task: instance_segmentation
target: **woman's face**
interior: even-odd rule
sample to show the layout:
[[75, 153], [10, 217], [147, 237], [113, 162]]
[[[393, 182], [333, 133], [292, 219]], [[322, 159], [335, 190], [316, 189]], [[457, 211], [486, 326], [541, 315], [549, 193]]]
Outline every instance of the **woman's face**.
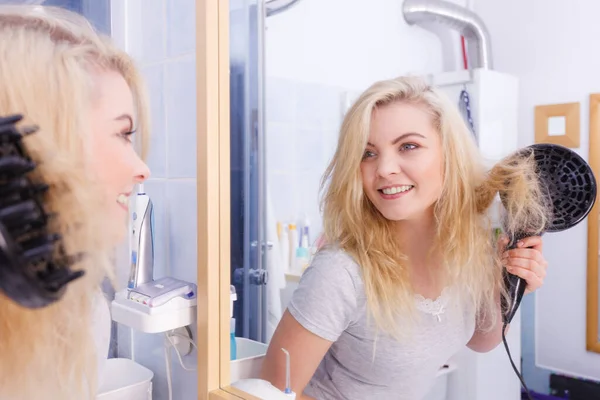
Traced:
[[416, 220], [431, 215], [433, 206], [441, 194], [443, 182], [443, 161], [440, 135], [433, 126], [431, 118], [424, 106], [395, 102], [376, 109], [372, 115], [370, 134], [361, 165], [361, 172], [363, 183], [363, 189], [370, 200], [386, 219], [393, 221]]
[[91, 148], [91, 163], [94, 175], [103, 187], [107, 207], [107, 219], [117, 227], [123, 227], [121, 240], [125, 235], [128, 216], [128, 201], [135, 184], [143, 182], [149, 177], [150, 173], [148, 166], [143, 162], [136, 152], [133, 146], [133, 133], [136, 129], [134, 100], [132, 93], [126, 81], [119, 73], [112, 71], [103, 71], [97, 74], [97, 88], [91, 114], [92, 129]]

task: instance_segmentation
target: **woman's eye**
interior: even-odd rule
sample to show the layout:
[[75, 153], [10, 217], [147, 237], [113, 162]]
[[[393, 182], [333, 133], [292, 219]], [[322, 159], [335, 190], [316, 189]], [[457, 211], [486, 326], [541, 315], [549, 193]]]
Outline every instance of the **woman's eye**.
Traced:
[[400, 149], [402, 150], [400, 151], [412, 150], [416, 149], [418, 146], [415, 144], [411, 143], [408, 143], [401, 145]]
[[117, 133], [117, 137], [118, 136], [127, 142], [130, 143], [132, 142], [132, 136], [135, 132], [135, 130], [132, 131]]
[[363, 155], [363, 160], [374, 156], [375, 155], [374, 152], [370, 151], [371, 150], [366, 150]]

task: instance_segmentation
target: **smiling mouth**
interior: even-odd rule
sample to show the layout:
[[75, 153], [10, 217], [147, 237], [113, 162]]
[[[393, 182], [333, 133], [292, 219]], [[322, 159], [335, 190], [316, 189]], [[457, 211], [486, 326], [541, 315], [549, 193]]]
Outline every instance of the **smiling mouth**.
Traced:
[[415, 186], [411, 185], [402, 185], [398, 186], [388, 187], [382, 189], [378, 189], [378, 193], [379, 192], [384, 195], [389, 196], [393, 196], [393, 195], [405, 193], [411, 190]]
[[117, 203], [123, 208], [127, 210], [128, 210], [128, 201], [129, 197], [128, 196], [124, 194], [120, 194], [117, 198]]

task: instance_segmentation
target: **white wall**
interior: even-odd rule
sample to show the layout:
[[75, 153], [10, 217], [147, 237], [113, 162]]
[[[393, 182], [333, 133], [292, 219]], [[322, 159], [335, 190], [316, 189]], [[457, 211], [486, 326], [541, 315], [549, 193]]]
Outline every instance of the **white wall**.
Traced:
[[[476, 0], [475, 9], [485, 21], [491, 33], [495, 70], [516, 75], [520, 83], [519, 117], [520, 145], [525, 146], [534, 142], [534, 106], [539, 105], [580, 101], [581, 105], [581, 147], [575, 150], [587, 160], [588, 155], [589, 109], [589, 94], [600, 92], [600, 54], [597, 50], [600, 27], [596, 20], [600, 12], [600, 2], [593, 1], [523, 0]], [[545, 240], [544, 253], [550, 264], [544, 286], [535, 297], [535, 359], [537, 366], [600, 380], [600, 354], [586, 352], [585, 339], [587, 223], [583, 222], [568, 232], [548, 234]], [[524, 328], [532, 327], [533, 305], [524, 305]], [[532, 345], [532, 335], [526, 334], [523, 352], [534, 352], [526, 346]]]
[[[457, 68], [456, 58], [459, 48], [456, 34], [450, 35], [456, 45], [456, 52], [445, 51], [447, 57], [443, 60], [441, 43], [437, 36], [425, 30], [407, 25], [402, 14], [402, 0], [371, 0], [367, 2], [346, 0], [301, 0], [298, 5], [281, 14], [267, 18], [267, 44], [266, 63], [268, 76], [292, 79], [305, 82], [319, 83], [351, 89], [363, 89], [377, 80], [389, 78], [411, 72], [421, 73], [438, 72]], [[455, 3], [465, 5], [466, 0], [450, 0]]]

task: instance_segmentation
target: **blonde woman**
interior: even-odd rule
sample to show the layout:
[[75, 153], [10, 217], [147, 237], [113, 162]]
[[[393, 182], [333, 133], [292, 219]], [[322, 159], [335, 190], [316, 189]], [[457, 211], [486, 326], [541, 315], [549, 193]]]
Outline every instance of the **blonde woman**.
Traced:
[[71, 400], [94, 399], [103, 363], [107, 357], [111, 322], [107, 303], [99, 288], [104, 277], [112, 275], [111, 258], [114, 248], [125, 236], [128, 216], [127, 199], [135, 184], [148, 179], [149, 169], [134, 151], [134, 137], [144, 147], [148, 126], [148, 109], [140, 75], [129, 57], [95, 32], [87, 21], [78, 15], [55, 8], [20, 6], [0, 6], [0, 115], [23, 114], [25, 124], [39, 125], [39, 132], [26, 138], [25, 144], [39, 165], [35, 172], [51, 185], [46, 207], [57, 214], [52, 227], [62, 233], [68, 253], [84, 252], [85, 256], [74, 268], [86, 270], [84, 277], [71, 283], [64, 297], [56, 303], [41, 309], [24, 309], [0, 293], [0, 399], [22, 400], [41, 399]]
[[[319, 251], [305, 272], [271, 341], [263, 367], [262, 377], [280, 388], [285, 386], [285, 358], [280, 349], [285, 348], [291, 354], [291, 386], [301, 399], [395, 399], [418, 400], [427, 394], [440, 367], [465, 346], [479, 352], [490, 351], [501, 342], [501, 324], [502, 266], [526, 280], [529, 293], [541, 286], [547, 267], [539, 235], [524, 239], [517, 249], [506, 252], [498, 250], [486, 212], [499, 188], [507, 190], [508, 220], [526, 224], [534, 232], [540, 232], [549, 215], [540, 197], [531, 158], [506, 160], [487, 174], [471, 135], [455, 106], [437, 90], [419, 79], [406, 77], [376, 83], [364, 92], [344, 117], [336, 153], [325, 174], [323, 206], [325, 239], [328, 244]], [[507, 246], [504, 239], [498, 248]]]

